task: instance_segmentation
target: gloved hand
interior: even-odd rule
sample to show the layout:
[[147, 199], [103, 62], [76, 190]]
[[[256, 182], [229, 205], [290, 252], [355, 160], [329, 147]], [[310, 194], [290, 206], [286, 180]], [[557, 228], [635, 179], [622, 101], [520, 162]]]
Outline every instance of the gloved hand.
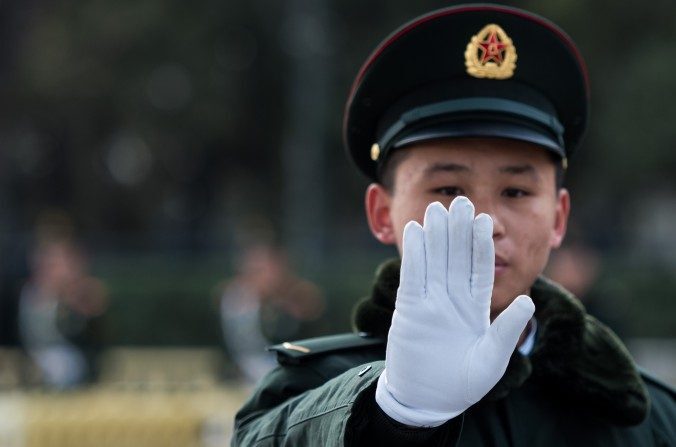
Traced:
[[384, 412], [397, 421], [412, 426], [438, 426], [462, 413], [488, 393], [503, 375], [521, 334], [534, 312], [534, 303], [525, 295], [518, 296], [491, 324], [489, 315], [493, 285], [495, 256], [492, 236], [493, 228], [492, 219], [484, 213], [474, 218], [474, 206], [466, 197], [456, 197], [448, 211], [438, 201], [429, 205], [425, 214], [423, 227], [413, 221], [407, 224], [404, 231], [400, 281], [392, 323], [388, 337], [385, 367], [377, 383], [376, 400]]

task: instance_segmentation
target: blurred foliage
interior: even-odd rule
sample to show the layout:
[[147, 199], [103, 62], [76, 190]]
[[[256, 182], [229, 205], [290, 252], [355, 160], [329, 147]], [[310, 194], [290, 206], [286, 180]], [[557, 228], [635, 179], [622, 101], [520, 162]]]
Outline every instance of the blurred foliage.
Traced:
[[[32, 225], [46, 208], [61, 208], [71, 215], [95, 259], [104, 259], [96, 269], [109, 283], [113, 297], [111, 340], [122, 343], [202, 343], [219, 337], [210, 297], [212, 288], [227, 272], [206, 258], [233, 259], [247, 238], [272, 238], [288, 244], [282, 217], [289, 207], [283, 191], [290, 180], [282, 170], [294, 88], [319, 88], [294, 78], [294, 68], [307, 61], [289, 36], [302, 25], [307, 50], [330, 62], [331, 76], [324, 85], [327, 100], [295, 113], [311, 115], [325, 109], [324, 146], [305, 149], [325, 151], [316, 192], [325, 206], [304, 211], [325, 213], [319, 237], [324, 258], [308, 273], [326, 289], [336, 310], [332, 328], [346, 328], [350, 304], [365, 292], [378, 259], [388, 253], [372, 241], [363, 219], [362, 194], [366, 184], [343, 155], [340, 132], [342, 108], [353, 77], [370, 50], [393, 29], [418, 14], [457, 2], [388, 0], [356, 1], [215, 1], [192, 2], [148, 0], [122, 1], [75, 1], [11, 0], [0, 3], [0, 23], [4, 24], [0, 48], [0, 178], [2, 271], [5, 281], [20, 280], [21, 252], [30, 244]], [[644, 231], [636, 217], [646, 213], [644, 198], [657, 192], [665, 203], [676, 199], [676, 126], [676, 103], [673, 99], [676, 37], [676, 8], [672, 0], [616, 2], [546, 1], [523, 0], [506, 3], [535, 11], [557, 23], [573, 37], [587, 60], [592, 84], [592, 115], [588, 137], [571, 165], [568, 184], [573, 193], [573, 225], [577, 237], [602, 250], [614, 277], [621, 278], [637, 304], [656, 299], [654, 306], [666, 306], [663, 313], [633, 303], [630, 312], [640, 324], [633, 333], [676, 335], [663, 318], [674, 313], [673, 257], [642, 252], [641, 263], [629, 263], [637, 231]], [[666, 252], [676, 245], [672, 236], [655, 247]], [[672, 259], [659, 265], [659, 275], [650, 263], [655, 259]], [[145, 263], [136, 258], [138, 252], [153, 253]], [[322, 4], [326, 14], [313, 14], [313, 7]], [[313, 29], [325, 37], [313, 41]], [[302, 247], [289, 247], [302, 254]]]
[[619, 259], [606, 259], [603, 270], [597, 282], [583, 301], [590, 313], [612, 328], [623, 339], [634, 337], [661, 338], [671, 338], [676, 337], [673, 321], [674, 310], [673, 293], [676, 288], [676, 278], [672, 271], [657, 264], [636, 266]]
[[[222, 345], [222, 330], [219, 319], [220, 284], [233, 273], [227, 262], [221, 257], [165, 256], [147, 255], [143, 256], [120, 256], [103, 259], [98, 262], [95, 269], [106, 282], [114, 299], [111, 307], [105, 318], [106, 342], [111, 345], [178, 345], [185, 346]], [[310, 326], [308, 336], [351, 330], [351, 306], [357, 298], [368, 294], [375, 267], [382, 258], [371, 256], [358, 259], [333, 259], [330, 267], [316, 279], [326, 293], [328, 307], [324, 317]]]
[[137, 256], [137, 257], [110, 258], [97, 265], [97, 271], [100, 271], [115, 298], [106, 316], [106, 339], [109, 344], [119, 345], [218, 345], [221, 335], [216, 285], [223, 279], [223, 269], [218, 259], [201, 259], [197, 261], [188, 257]]
[[[221, 345], [221, 330], [218, 314], [219, 283], [231, 273], [221, 258], [198, 257], [147, 256], [133, 260], [128, 257], [109, 259], [96, 265], [116, 298], [106, 318], [107, 342], [114, 345], [180, 345], [184, 346]], [[613, 329], [624, 339], [631, 337], [676, 337], [673, 322], [673, 296], [671, 291], [676, 290], [676, 279], [671, 271], [657, 265], [640, 267], [629, 265], [620, 259], [607, 259], [598, 281], [583, 301], [592, 313]], [[351, 330], [352, 306], [357, 299], [368, 294], [373, 281], [375, 268], [387, 254], [366, 256], [333, 258], [329, 267], [315, 279], [326, 293], [328, 308], [323, 319], [314, 325], [315, 335]]]

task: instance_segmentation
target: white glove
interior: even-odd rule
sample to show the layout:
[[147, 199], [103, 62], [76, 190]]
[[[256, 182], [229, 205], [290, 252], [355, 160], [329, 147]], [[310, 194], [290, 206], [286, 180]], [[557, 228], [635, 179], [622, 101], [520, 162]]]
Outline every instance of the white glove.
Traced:
[[490, 324], [490, 312], [495, 260], [492, 236], [493, 226], [491, 218], [484, 213], [474, 218], [474, 206], [466, 197], [456, 197], [448, 212], [438, 201], [429, 205], [424, 216], [424, 227], [411, 220], [404, 229], [400, 283], [386, 350], [386, 367], [379, 378], [376, 391], [376, 401], [385, 413], [399, 422], [412, 426], [438, 426], [462, 413], [488, 393], [503, 375], [521, 334], [534, 312], [534, 304], [528, 296], [520, 295]]

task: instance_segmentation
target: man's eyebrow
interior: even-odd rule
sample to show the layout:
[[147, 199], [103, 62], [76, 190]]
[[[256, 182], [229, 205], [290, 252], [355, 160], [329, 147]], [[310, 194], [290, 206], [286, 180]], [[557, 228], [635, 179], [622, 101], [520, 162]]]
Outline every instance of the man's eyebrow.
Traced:
[[439, 172], [466, 172], [470, 171], [470, 168], [464, 165], [455, 163], [434, 163], [426, 168], [424, 171], [424, 175], [430, 175]]
[[524, 164], [522, 165], [514, 165], [504, 166], [499, 168], [499, 172], [508, 174], [517, 175], [521, 175], [523, 174], [531, 176], [535, 178], [539, 178], [538, 174], [533, 166], [529, 164]]

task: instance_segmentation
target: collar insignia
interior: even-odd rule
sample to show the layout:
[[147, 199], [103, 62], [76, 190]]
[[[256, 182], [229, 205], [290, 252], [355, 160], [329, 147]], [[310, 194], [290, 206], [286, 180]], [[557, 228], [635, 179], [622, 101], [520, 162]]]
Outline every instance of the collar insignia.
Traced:
[[466, 70], [468, 74], [477, 78], [502, 79], [507, 79], [513, 76], [516, 65], [517, 53], [512, 41], [501, 27], [495, 24], [488, 24], [475, 35], [471, 39], [467, 46], [465, 53], [465, 60]]

